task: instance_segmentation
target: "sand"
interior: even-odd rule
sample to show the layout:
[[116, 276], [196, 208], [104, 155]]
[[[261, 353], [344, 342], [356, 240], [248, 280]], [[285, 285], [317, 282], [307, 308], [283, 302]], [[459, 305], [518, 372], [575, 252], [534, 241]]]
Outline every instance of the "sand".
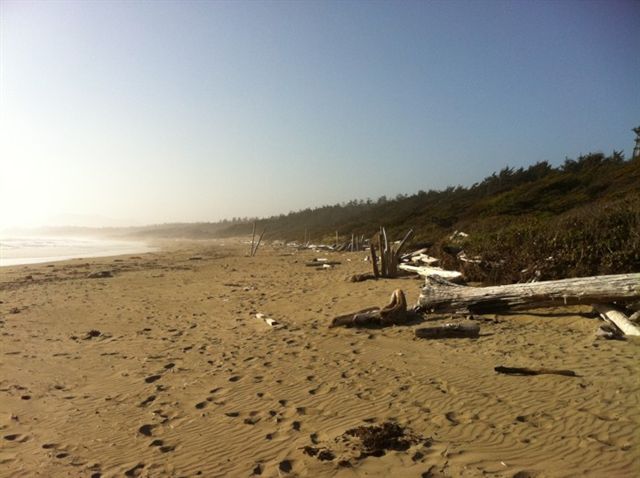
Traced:
[[[411, 305], [416, 301], [421, 281], [411, 278], [350, 283], [344, 277], [369, 270], [363, 253], [319, 253], [264, 246], [255, 258], [245, 257], [248, 247], [233, 241], [179, 243], [155, 253], [2, 268], [0, 274], [0, 467], [1, 477], [220, 476], [487, 476], [637, 476], [639, 469], [639, 342], [596, 339], [597, 320], [580, 315], [584, 308], [541, 310], [525, 314], [481, 317], [480, 339], [421, 340], [412, 338], [416, 325], [374, 329], [327, 329], [331, 317], [370, 306], [384, 305], [393, 289], [403, 288]], [[361, 458], [334, 440], [352, 427], [381, 424], [391, 419], [422, 438], [409, 449]], [[496, 365], [572, 369], [581, 377], [499, 375], [493, 370]], [[336, 458], [323, 461], [305, 453], [304, 446], [335, 446]], [[343, 262], [328, 271], [305, 267], [304, 262], [320, 255]], [[259, 311], [285, 325], [275, 330], [253, 316]], [[88, 273], [110, 270], [114, 277], [87, 278]]]

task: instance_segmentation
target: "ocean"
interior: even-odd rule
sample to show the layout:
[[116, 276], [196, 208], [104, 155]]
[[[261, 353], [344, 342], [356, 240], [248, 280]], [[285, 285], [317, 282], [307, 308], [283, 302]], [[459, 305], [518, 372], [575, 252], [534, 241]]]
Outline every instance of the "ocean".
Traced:
[[136, 254], [158, 250], [141, 241], [130, 241], [92, 238], [64, 237], [42, 237], [6, 237], [0, 238], [0, 267], [23, 264], [30, 264], [65, 260], [77, 258], [103, 257], [124, 254]]

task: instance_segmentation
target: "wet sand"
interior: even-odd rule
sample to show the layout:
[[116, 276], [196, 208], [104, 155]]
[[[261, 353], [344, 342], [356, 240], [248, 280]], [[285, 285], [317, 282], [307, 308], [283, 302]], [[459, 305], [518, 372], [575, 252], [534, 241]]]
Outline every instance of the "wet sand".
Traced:
[[[403, 288], [411, 305], [416, 302], [421, 281], [411, 278], [350, 283], [344, 277], [369, 270], [363, 253], [319, 253], [264, 246], [255, 258], [245, 257], [248, 247], [235, 240], [172, 244], [161, 252], [1, 268], [0, 282], [0, 477], [10, 477], [317, 476], [499, 476], [524, 478], [528, 476], [637, 476], [640, 466], [638, 441], [640, 396], [639, 343], [596, 340], [597, 320], [580, 315], [586, 308], [545, 309], [523, 314], [480, 316], [480, 339], [414, 340], [413, 329], [427, 323], [378, 329], [327, 329], [332, 317], [366, 307], [385, 304], [393, 288]], [[425, 439], [406, 450], [359, 458], [357, 453], [338, 446], [334, 439], [355, 426], [380, 424], [391, 419]], [[493, 371], [496, 365], [571, 369], [581, 376], [506, 376]], [[304, 446], [335, 444], [336, 458], [323, 460], [305, 453]], [[303, 264], [316, 256], [343, 262], [333, 269], [316, 270]], [[275, 330], [253, 316], [259, 311], [285, 325]], [[111, 270], [113, 277], [87, 278], [90, 273]]]

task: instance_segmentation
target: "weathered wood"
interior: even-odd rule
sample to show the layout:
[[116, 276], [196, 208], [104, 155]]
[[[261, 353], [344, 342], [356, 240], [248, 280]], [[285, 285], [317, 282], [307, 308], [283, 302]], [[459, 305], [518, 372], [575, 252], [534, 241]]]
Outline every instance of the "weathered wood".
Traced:
[[305, 263], [305, 266], [310, 267], [322, 267], [325, 265], [333, 266], [334, 265], [340, 265], [341, 263], [340, 261], [320, 260], [315, 259], [317, 260], [310, 261]]
[[386, 266], [384, 258], [384, 254], [382, 234], [382, 228], [380, 228], [380, 232], [376, 234], [374, 238], [374, 242], [376, 242], [378, 251], [380, 252], [379, 257], [380, 270], [379, 271], [381, 277], [386, 277]]
[[594, 304], [593, 306], [596, 312], [598, 312], [603, 318], [605, 320], [614, 324], [624, 335], [633, 336], [640, 336], [640, 328], [633, 324], [622, 311], [611, 305], [607, 304]]
[[[383, 277], [396, 277], [398, 272], [398, 265], [400, 261], [400, 254], [404, 246], [413, 233], [411, 228], [400, 242], [396, 243], [389, 242], [385, 228], [381, 227], [379, 232], [372, 239], [370, 245], [372, 260], [372, 266], [374, 269], [374, 274]], [[378, 263], [375, 250], [376, 244], [379, 251], [379, 270], [377, 266]]]
[[410, 258], [411, 262], [416, 263], [421, 263], [419, 262], [426, 264], [427, 266], [431, 266], [436, 263], [439, 262], [439, 259], [428, 255], [426, 254], [419, 254], [417, 255], [412, 255]]
[[277, 321], [273, 319], [268, 317], [264, 314], [260, 313], [258, 313], [254, 316], [258, 319], [263, 321], [268, 325], [272, 327], [275, 327], [280, 325]]
[[410, 229], [406, 234], [403, 239], [402, 239], [395, 252], [397, 258], [399, 258], [401, 252], [407, 241], [413, 234], [413, 229]]
[[364, 282], [362, 281], [377, 279], [372, 273], [365, 273], [363, 274], [355, 274], [347, 277], [347, 281], [352, 282]]
[[370, 250], [372, 265], [373, 270], [373, 274], [376, 279], [379, 277], [379, 273], [376, 254], [375, 249], [373, 242], [370, 245]]
[[253, 256], [254, 254], [254, 247], [255, 237], [256, 227], [256, 223], [254, 220], [253, 224], [252, 233], [252, 239], [251, 243], [250, 256]]
[[539, 368], [541, 369], [535, 369], [520, 367], [512, 367], [498, 366], [493, 369], [499, 373], [514, 375], [524, 375], [528, 376], [544, 374], [551, 374], [567, 376], [572, 377], [580, 377], [575, 372], [571, 370], [553, 369]]
[[420, 328], [415, 330], [416, 337], [428, 339], [459, 338], [475, 338], [479, 337], [480, 327], [477, 323], [463, 323], [461, 324], [447, 323], [442, 325], [424, 328]]
[[428, 277], [419, 298], [418, 305], [424, 309], [435, 312], [464, 313], [492, 313], [505, 311], [549, 307], [637, 300], [640, 296], [640, 273], [588, 277], [501, 286], [483, 287], [469, 287], [456, 285], [436, 277]]
[[403, 270], [416, 273], [426, 278], [434, 276], [438, 276], [450, 280], [458, 280], [462, 278], [462, 273], [455, 271], [451, 271], [443, 269], [438, 267], [426, 266], [414, 266], [407, 264], [400, 264], [399, 267], [402, 271]]
[[421, 248], [421, 249], [408, 253], [406, 253], [401, 256], [401, 260], [409, 260], [413, 257], [418, 256], [424, 254], [428, 251], [428, 248]]
[[252, 256], [255, 256], [260, 245], [264, 235], [266, 231], [266, 229], [265, 227], [260, 235], [255, 247], [252, 252]]
[[406, 297], [401, 289], [395, 289], [390, 298], [390, 302], [382, 308], [373, 307], [361, 310], [356, 312], [335, 317], [330, 324], [330, 328], [340, 326], [352, 327], [353, 326], [365, 326], [372, 325], [379, 326], [396, 325], [406, 323], [408, 318]]

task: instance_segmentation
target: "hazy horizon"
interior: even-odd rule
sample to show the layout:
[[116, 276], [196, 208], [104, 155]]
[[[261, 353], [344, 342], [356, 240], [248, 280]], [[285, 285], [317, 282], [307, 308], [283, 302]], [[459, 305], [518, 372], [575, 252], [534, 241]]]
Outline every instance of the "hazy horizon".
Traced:
[[640, 19], [640, 3], [632, 1], [580, 2], [138, 2], [0, 1], [0, 228], [46, 226], [120, 227], [179, 222], [213, 222], [234, 217], [263, 217], [326, 204], [471, 184], [508, 165], [516, 168], [547, 160], [553, 165], [588, 152], [622, 150], [629, 156], [634, 142], [631, 128], [640, 125], [640, 62], [636, 32]]

